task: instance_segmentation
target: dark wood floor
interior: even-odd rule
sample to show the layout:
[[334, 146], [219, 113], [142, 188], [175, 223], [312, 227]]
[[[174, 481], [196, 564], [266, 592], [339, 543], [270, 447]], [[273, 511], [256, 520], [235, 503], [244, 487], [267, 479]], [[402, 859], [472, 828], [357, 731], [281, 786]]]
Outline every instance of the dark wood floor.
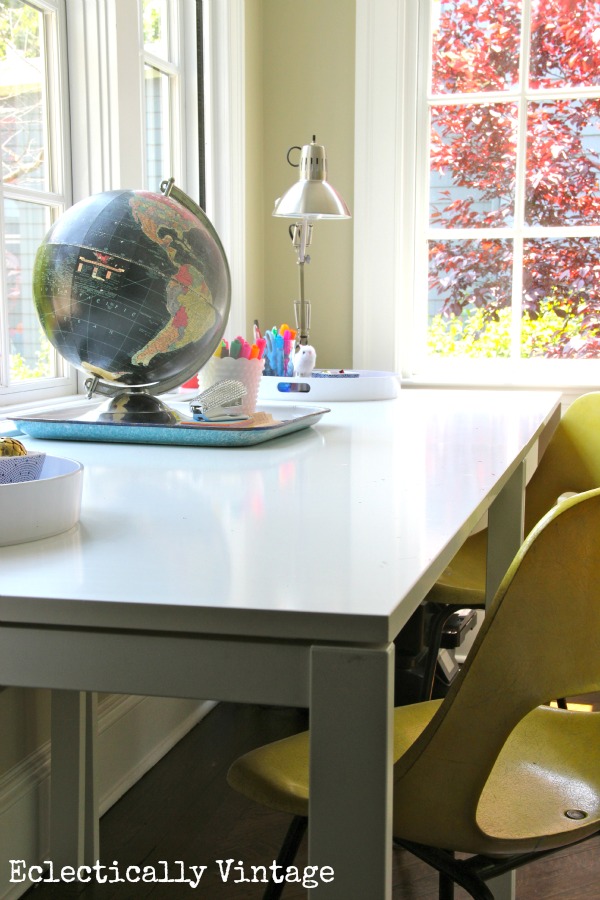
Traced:
[[[217, 859], [245, 860], [249, 864], [268, 864], [275, 858], [289, 818], [261, 809], [226, 786], [225, 775], [231, 761], [250, 748], [307, 727], [304, 713], [294, 710], [220, 704], [101, 819], [101, 862], [110, 867], [116, 860], [123, 871], [128, 866], [155, 866], [160, 871], [159, 861], [182, 861], [188, 865], [209, 865], [199, 885], [194, 891], [186, 884], [107, 884], [78, 888], [63, 884], [41, 884], [27, 893], [28, 900], [65, 900], [76, 897], [86, 900], [184, 900], [195, 896], [204, 900], [254, 900], [261, 896], [263, 888], [257, 884], [223, 883], [215, 863]], [[600, 845], [595, 840], [530, 866], [517, 873], [517, 900], [600, 900]], [[436, 875], [426, 866], [403, 851], [394, 850], [394, 900], [437, 900]], [[288, 885], [283, 900], [292, 900], [312, 894], [299, 886]], [[306, 846], [302, 846], [297, 864], [306, 864]], [[468, 895], [457, 889], [456, 900], [462, 900]], [[371, 898], [354, 897], [347, 900], [367, 900]], [[178, 877], [173, 869], [168, 877]]]

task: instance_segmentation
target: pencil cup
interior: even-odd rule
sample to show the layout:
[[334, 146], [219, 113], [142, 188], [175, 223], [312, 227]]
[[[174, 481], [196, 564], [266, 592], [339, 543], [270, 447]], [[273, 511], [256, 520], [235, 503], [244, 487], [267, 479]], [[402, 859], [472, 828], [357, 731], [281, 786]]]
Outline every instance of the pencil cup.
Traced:
[[246, 395], [242, 398], [241, 405], [242, 412], [247, 415], [252, 415], [256, 409], [257, 398], [264, 365], [264, 359], [253, 359], [228, 357], [222, 358], [213, 356], [199, 372], [198, 379], [200, 393], [220, 381], [228, 379], [234, 379], [243, 383], [247, 391]]

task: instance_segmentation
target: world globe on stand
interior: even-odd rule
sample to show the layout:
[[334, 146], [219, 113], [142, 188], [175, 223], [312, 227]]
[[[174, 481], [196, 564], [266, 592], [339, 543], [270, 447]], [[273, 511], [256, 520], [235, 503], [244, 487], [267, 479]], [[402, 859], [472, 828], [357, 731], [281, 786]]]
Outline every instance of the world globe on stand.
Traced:
[[64, 358], [89, 376], [88, 388], [113, 397], [103, 415], [121, 421], [170, 421], [170, 411], [153, 395], [173, 389], [191, 378], [210, 358], [223, 336], [230, 308], [231, 282], [227, 259], [217, 233], [205, 214], [190, 198], [174, 186], [172, 180], [163, 184], [165, 194], [138, 190], [117, 190], [94, 195], [70, 207], [48, 232], [38, 250], [34, 264], [33, 293], [40, 324], [51, 343]]

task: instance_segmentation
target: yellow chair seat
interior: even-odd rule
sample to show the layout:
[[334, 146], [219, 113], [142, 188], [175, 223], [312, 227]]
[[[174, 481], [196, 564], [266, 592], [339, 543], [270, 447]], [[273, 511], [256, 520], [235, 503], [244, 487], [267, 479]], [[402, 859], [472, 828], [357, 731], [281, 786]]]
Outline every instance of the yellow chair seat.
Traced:
[[486, 574], [487, 528], [468, 538], [427, 595], [427, 601], [442, 604], [470, 608], [483, 608], [485, 604]]
[[[309, 784], [308, 779], [309, 733], [305, 731], [248, 752], [233, 763], [227, 775], [227, 780], [231, 786], [252, 800], [270, 808], [293, 815], [308, 816]], [[395, 709], [394, 748], [394, 761], [400, 758], [426, 726], [442, 701], [429, 701]]]
[[[461, 836], [460, 820], [443, 820], [435, 826], [435, 846], [470, 853], [498, 854], [498, 843], [510, 845], [510, 852], [523, 852], [550, 846], [565, 844], [565, 828], [575, 830], [583, 837], [581, 819], [564, 816], [567, 810], [586, 810], [590, 824], [588, 832], [596, 832], [600, 818], [600, 767], [590, 775], [590, 765], [585, 765], [591, 748], [600, 746], [600, 714], [540, 707], [522, 720], [504, 746], [481, 795], [476, 818], [482, 833], [480, 844]], [[229, 784], [250, 799], [270, 808], [293, 815], [308, 817], [309, 784], [308, 780], [309, 732], [305, 731], [251, 751], [234, 762], [228, 774]], [[397, 708], [394, 712], [394, 764], [399, 760], [430, 721], [442, 701], [430, 701]], [[402, 816], [402, 795], [395, 802], [394, 835], [410, 840], [418, 840], [411, 827], [415, 814], [411, 805]]]
[[[590, 755], [600, 742], [600, 714], [570, 710], [566, 711], [545, 706], [535, 710], [520, 722], [505, 744], [492, 770], [485, 786], [477, 809], [476, 820], [482, 832], [497, 841], [524, 842], [534, 850], [549, 846], [562, 846], [565, 842], [564, 829], [579, 829], [578, 835], [582, 837], [582, 820], [564, 815], [568, 811], [577, 816], [577, 810], [586, 810], [590, 833], [597, 830], [600, 819], [600, 767], [590, 766]], [[466, 847], [466, 852], [485, 852], [476, 847]]]

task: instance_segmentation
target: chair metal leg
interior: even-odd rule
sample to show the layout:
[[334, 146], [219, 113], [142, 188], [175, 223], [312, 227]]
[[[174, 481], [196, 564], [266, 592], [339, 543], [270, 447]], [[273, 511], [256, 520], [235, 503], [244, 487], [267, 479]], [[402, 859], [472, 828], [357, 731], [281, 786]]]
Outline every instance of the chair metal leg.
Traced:
[[439, 886], [438, 893], [438, 900], [454, 900], [454, 882], [450, 876], [442, 872], [439, 872], [439, 878], [438, 882]]
[[[293, 863], [298, 850], [307, 828], [308, 821], [307, 817], [299, 816], [295, 816], [292, 820], [281, 847], [277, 859], [277, 865], [286, 868]], [[278, 883], [271, 879], [263, 895], [263, 900], [279, 900], [284, 889], [285, 885], [285, 881]]]
[[441, 890], [448, 890], [448, 880], [460, 886], [475, 900], [494, 900], [492, 892], [476, 872], [470, 871], [465, 861], [455, 859], [453, 853], [424, 845], [414, 843], [396, 838], [395, 844], [404, 848], [434, 868], [440, 873], [439, 884], [439, 900], [452, 900], [453, 894], [443, 894]]

